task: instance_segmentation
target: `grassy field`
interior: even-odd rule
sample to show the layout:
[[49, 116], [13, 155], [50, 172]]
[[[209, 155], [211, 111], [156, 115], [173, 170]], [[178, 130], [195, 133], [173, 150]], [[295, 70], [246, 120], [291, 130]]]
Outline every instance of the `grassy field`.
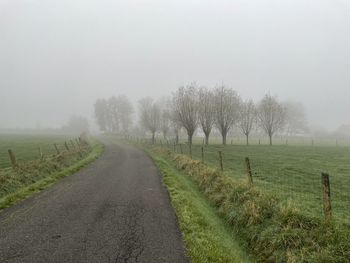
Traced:
[[[73, 173], [94, 160], [99, 157], [103, 150], [103, 146], [95, 140], [89, 140], [89, 145], [82, 141], [78, 148], [76, 143], [74, 148], [68, 144], [68, 151], [63, 144], [71, 138], [67, 136], [50, 136], [18, 135], [0, 135], [0, 202], [0, 210], [10, 206], [15, 202], [22, 199], [51, 185], [59, 179]], [[12, 149], [16, 156], [18, 161], [16, 166], [12, 169], [8, 156], [7, 150], [1, 149]], [[59, 147], [60, 154], [57, 154], [54, 143]], [[42, 159], [39, 153], [39, 146], [42, 150], [43, 156]]]
[[[225, 172], [236, 178], [246, 180], [246, 175], [245, 156], [250, 158], [253, 175], [254, 185], [262, 190], [278, 197], [282, 201], [294, 203], [305, 214], [318, 217], [323, 217], [321, 171], [330, 173], [332, 206], [334, 217], [338, 222], [350, 223], [350, 196], [349, 192], [350, 182], [350, 147], [334, 146], [294, 146], [278, 145], [273, 147], [260, 145], [253, 146], [237, 145], [228, 145], [224, 147], [218, 144], [204, 147], [204, 162], [212, 166], [219, 167], [219, 160], [218, 151], [222, 151], [224, 167]], [[201, 145], [195, 144], [193, 147], [193, 158], [201, 160]], [[185, 155], [189, 153], [188, 147], [183, 145], [182, 150]], [[175, 150], [180, 153], [179, 145]], [[168, 148], [173, 150], [173, 146]]]
[[8, 149], [10, 149], [15, 153], [16, 157], [19, 162], [24, 161], [33, 160], [39, 158], [39, 147], [40, 147], [44, 155], [56, 154], [56, 151], [53, 144], [57, 143], [59, 148], [64, 149], [64, 142], [74, 138], [72, 136], [58, 135], [12, 135], [0, 134], [0, 169], [3, 168], [10, 167], [11, 165], [8, 154]]

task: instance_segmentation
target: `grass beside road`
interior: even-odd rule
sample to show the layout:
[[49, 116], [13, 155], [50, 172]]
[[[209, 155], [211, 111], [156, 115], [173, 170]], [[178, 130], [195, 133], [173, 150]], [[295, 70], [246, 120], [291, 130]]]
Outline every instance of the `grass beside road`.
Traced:
[[10, 206], [16, 202], [30, 196], [35, 193], [39, 192], [53, 184], [60, 179], [76, 172], [99, 157], [104, 149], [103, 145], [93, 139], [90, 143], [91, 147], [81, 148], [81, 155], [77, 150], [68, 152], [63, 152], [58, 156], [51, 155], [43, 158], [21, 163], [18, 168], [4, 168], [0, 170], [0, 210]]
[[242, 247], [240, 243], [234, 237], [233, 231], [216, 212], [214, 207], [209, 204], [203, 195], [199, 190], [197, 185], [187, 176], [183, 172], [179, 172], [174, 166], [161, 156], [157, 155], [153, 152], [149, 152], [154, 159], [163, 176], [163, 180], [167, 187], [171, 197], [172, 203], [177, 215], [182, 233], [183, 233], [188, 253], [193, 263], [209, 263], [214, 262], [218, 263], [223, 262], [238, 263], [253, 262]]
[[[281, 202], [279, 198], [257, 187], [250, 187], [245, 180], [238, 179], [228, 173], [223, 173], [212, 167], [207, 166], [200, 161], [192, 159], [184, 155], [173, 154], [171, 150], [158, 147], [148, 147], [152, 155], [165, 160], [176, 168], [179, 173], [186, 174], [195, 184], [206, 199], [226, 221], [228, 225], [234, 229], [251, 253], [256, 256], [257, 262], [323, 262], [332, 263], [349, 262], [350, 254], [350, 229], [346, 226], [333, 221], [328, 222], [322, 219], [305, 215], [292, 203]], [[207, 224], [199, 225], [195, 219], [188, 219], [185, 226], [193, 229], [194, 236], [204, 228]], [[180, 209], [186, 205], [180, 203]], [[189, 198], [194, 194], [189, 193]], [[202, 253], [208, 253], [205, 249]], [[186, 194], [185, 189], [182, 195]], [[199, 228], [191, 226], [193, 224]]]

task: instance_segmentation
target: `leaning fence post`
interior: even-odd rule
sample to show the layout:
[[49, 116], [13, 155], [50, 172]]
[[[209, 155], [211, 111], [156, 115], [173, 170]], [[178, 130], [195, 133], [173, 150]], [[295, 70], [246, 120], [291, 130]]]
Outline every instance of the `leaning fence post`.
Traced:
[[224, 170], [223, 166], [223, 162], [222, 153], [221, 151], [217, 152], [219, 153], [219, 156], [220, 168], [222, 172]]
[[60, 154], [60, 152], [56, 143], [55, 142], [54, 146], [58, 155]]
[[323, 204], [324, 212], [326, 220], [330, 220], [332, 217], [331, 201], [330, 194], [330, 187], [329, 174], [325, 173], [322, 173], [321, 176], [323, 188]]
[[70, 150], [68, 146], [67, 142], [65, 142], [65, 147], [68, 152]]
[[8, 152], [13, 169], [14, 168], [16, 168], [18, 166], [16, 158], [14, 154], [10, 148], [8, 151]]
[[204, 148], [202, 145], [201, 150], [201, 157], [203, 163], [204, 161]]
[[246, 157], [245, 160], [246, 164], [247, 176], [248, 181], [248, 185], [252, 186], [253, 185], [253, 181], [251, 168], [250, 161], [248, 157]]

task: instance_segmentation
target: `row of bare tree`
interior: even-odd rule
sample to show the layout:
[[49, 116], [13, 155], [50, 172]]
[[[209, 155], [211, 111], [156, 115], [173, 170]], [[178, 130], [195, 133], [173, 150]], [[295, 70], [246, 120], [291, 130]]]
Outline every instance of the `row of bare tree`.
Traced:
[[[210, 89], [192, 84], [178, 88], [169, 98], [156, 101], [149, 97], [144, 98], [139, 101], [139, 109], [138, 116], [140, 120], [139, 124], [140, 130], [151, 133], [154, 144], [156, 133], [161, 132], [166, 139], [171, 131], [177, 144], [179, 140], [179, 134], [181, 130], [187, 131], [188, 143], [191, 144], [196, 130], [201, 130], [205, 137], [205, 143], [209, 145], [209, 137], [215, 128], [221, 135], [223, 144], [227, 144], [227, 136], [233, 127], [238, 128], [246, 138], [246, 143], [249, 144], [249, 138], [253, 131], [262, 130], [270, 139], [270, 145], [274, 135], [278, 132], [284, 132], [289, 134], [305, 132], [306, 125], [305, 116], [302, 105], [293, 102], [283, 103], [273, 96], [266, 94], [257, 104], [250, 100], [244, 100], [232, 89], [222, 86]], [[106, 132], [130, 134], [133, 121], [133, 106], [126, 96], [120, 96], [107, 99], [98, 99], [95, 104], [95, 116], [100, 130]]]
[[296, 129], [305, 130], [306, 125], [305, 116], [301, 106], [294, 103], [282, 103], [276, 97], [266, 94], [261, 101], [255, 104], [252, 100], [243, 101], [234, 90], [223, 86], [217, 87], [212, 90], [194, 85], [182, 86], [168, 99], [161, 102], [154, 101], [152, 98], [145, 98], [139, 101], [140, 121], [141, 126], [152, 134], [152, 142], [154, 143], [156, 132], [161, 131], [165, 138], [170, 128], [174, 131], [176, 143], [178, 142], [179, 132], [182, 128], [186, 131], [188, 138], [188, 143], [192, 144], [193, 136], [199, 127], [205, 135], [205, 143], [209, 145], [209, 138], [212, 131], [215, 128], [221, 133], [223, 145], [227, 144], [227, 136], [230, 130], [235, 126], [239, 128], [246, 138], [246, 143], [249, 144], [249, 137], [254, 129], [260, 128], [269, 137], [271, 146], [273, 136], [278, 132], [284, 131], [290, 133], [295, 132]]

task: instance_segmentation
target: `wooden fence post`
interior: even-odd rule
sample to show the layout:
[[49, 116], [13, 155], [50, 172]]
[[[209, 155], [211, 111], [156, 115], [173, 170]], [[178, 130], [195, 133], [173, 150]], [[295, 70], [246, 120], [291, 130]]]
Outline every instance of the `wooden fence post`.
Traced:
[[38, 148], [40, 159], [42, 160], [43, 159], [43, 155], [41, 147]]
[[322, 173], [321, 176], [323, 188], [323, 204], [324, 212], [326, 220], [330, 220], [332, 217], [331, 201], [330, 194], [330, 187], [329, 174], [325, 173]]
[[70, 150], [68, 146], [67, 142], [65, 142], [65, 147], [68, 152]]
[[247, 176], [248, 181], [248, 185], [252, 186], [253, 185], [253, 181], [251, 168], [250, 161], [248, 157], [246, 157], [245, 160], [246, 164]]
[[220, 167], [221, 171], [223, 172], [224, 169], [223, 164], [222, 152], [221, 151], [217, 152], [219, 153], [219, 157]]
[[56, 143], [55, 142], [54, 146], [58, 155], [60, 154], [60, 152]]
[[16, 158], [14, 154], [10, 148], [8, 151], [8, 152], [13, 169], [14, 168], [16, 168], [18, 166]]

